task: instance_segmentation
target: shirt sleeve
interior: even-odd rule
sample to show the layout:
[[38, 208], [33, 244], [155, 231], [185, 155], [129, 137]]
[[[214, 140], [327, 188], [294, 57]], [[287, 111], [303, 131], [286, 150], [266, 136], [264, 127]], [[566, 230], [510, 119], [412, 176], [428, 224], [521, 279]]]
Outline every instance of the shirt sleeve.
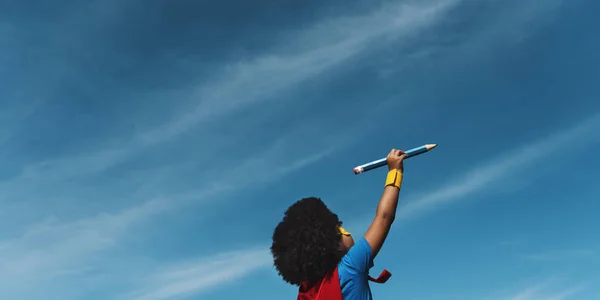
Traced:
[[370, 245], [364, 237], [363, 237], [357, 241], [354, 246], [353, 245], [342, 259], [341, 264], [345, 267], [355, 272], [368, 274], [368, 272], [373, 266], [372, 250]]

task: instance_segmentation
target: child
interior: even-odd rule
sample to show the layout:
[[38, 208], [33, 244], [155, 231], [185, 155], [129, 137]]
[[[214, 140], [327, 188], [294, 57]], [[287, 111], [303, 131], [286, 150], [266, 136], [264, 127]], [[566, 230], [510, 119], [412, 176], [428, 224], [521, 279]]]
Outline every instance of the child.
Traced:
[[377, 207], [375, 218], [366, 233], [355, 242], [350, 233], [343, 229], [337, 215], [330, 211], [320, 199], [313, 197], [301, 199], [288, 208], [283, 219], [274, 230], [271, 251], [276, 269], [285, 282], [299, 286], [298, 300], [372, 300], [369, 281], [384, 282], [392, 275], [384, 271], [378, 280], [369, 277], [369, 271], [373, 266], [373, 260], [380, 250], [394, 221], [403, 174], [403, 161], [406, 155], [403, 151], [393, 149], [386, 158], [389, 170], [383, 194]]

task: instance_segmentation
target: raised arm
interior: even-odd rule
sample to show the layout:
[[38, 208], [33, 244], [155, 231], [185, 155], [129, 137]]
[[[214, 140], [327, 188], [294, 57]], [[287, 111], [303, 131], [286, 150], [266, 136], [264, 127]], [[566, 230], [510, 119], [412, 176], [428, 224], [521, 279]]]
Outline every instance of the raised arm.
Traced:
[[372, 259], [376, 256], [380, 250], [387, 236], [393, 222], [395, 218], [402, 178], [403, 170], [403, 161], [406, 155], [403, 151], [394, 149], [387, 155], [387, 161], [389, 172], [383, 194], [377, 207], [375, 218], [364, 236], [371, 247], [372, 251]]

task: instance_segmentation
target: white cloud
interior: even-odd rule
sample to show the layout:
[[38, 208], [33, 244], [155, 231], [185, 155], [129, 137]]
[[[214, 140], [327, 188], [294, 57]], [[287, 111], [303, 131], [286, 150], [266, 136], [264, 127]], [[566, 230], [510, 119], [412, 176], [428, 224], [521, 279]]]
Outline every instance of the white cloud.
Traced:
[[[292, 39], [292, 44], [303, 49], [302, 51], [285, 50], [289, 43], [272, 53], [267, 53], [255, 58], [232, 63], [223, 70], [222, 74], [216, 74], [213, 81], [201, 84], [194, 91], [176, 92], [184, 97], [179, 103], [193, 103], [184, 113], [174, 117], [172, 121], [153, 128], [148, 128], [140, 132], [125, 144], [110, 145], [93, 153], [86, 153], [78, 157], [57, 158], [27, 167], [24, 177], [30, 180], [32, 176], [55, 178], [49, 172], [60, 172], [59, 178], [74, 178], [94, 172], [99, 172], [124, 161], [135, 153], [142, 151], [152, 146], [175, 138], [205, 121], [221, 117], [231, 112], [267, 101], [285, 101], [285, 97], [274, 99], [276, 95], [324, 72], [329, 71], [370, 49], [378, 42], [413, 35], [418, 31], [434, 24], [450, 9], [460, 1], [454, 0], [437, 0], [418, 4], [399, 2], [392, 2], [369, 14], [328, 20], [300, 33]], [[175, 97], [172, 93], [167, 97]]]
[[416, 34], [421, 30], [436, 23], [446, 12], [457, 4], [459, 0], [438, 0], [415, 3], [392, 2], [366, 15], [336, 18], [319, 23], [301, 33], [288, 43], [294, 46], [288, 48], [299, 50], [283, 50], [279, 53], [269, 53], [256, 58], [231, 64], [213, 83], [200, 87], [193, 97], [202, 101], [188, 114], [180, 117], [175, 121], [154, 131], [143, 134], [141, 140], [148, 142], [162, 141], [176, 136], [204, 120], [263, 101], [284, 101], [284, 99], [274, 100], [273, 96], [308, 79], [319, 75], [372, 49], [375, 43]]
[[[215, 180], [205, 183], [196, 190], [188, 190], [179, 195], [172, 195], [146, 201], [114, 213], [100, 213], [95, 216], [71, 222], [62, 222], [51, 219], [28, 227], [24, 234], [16, 238], [0, 241], [0, 278], [5, 284], [0, 290], [0, 295], [18, 290], [26, 290], [25, 283], [52, 281], [56, 275], [70, 273], [85, 266], [93, 267], [98, 255], [103, 255], [117, 246], [120, 240], [137, 231], [135, 226], [141, 226], [153, 216], [205, 199], [215, 197], [217, 193], [221, 198], [227, 193], [261, 181], [267, 181], [282, 177], [319, 159], [332, 150], [325, 150], [326, 152], [309, 154], [305, 157], [298, 157], [283, 166], [273, 165], [266, 156], [263, 160], [253, 160], [252, 164], [261, 166], [261, 175], [249, 178], [233, 170], [227, 170], [218, 175]], [[235, 186], [224, 185], [223, 178], [236, 180], [239, 184]], [[196, 285], [201, 283], [194, 281]]]
[[577, 294], [586, 290], [590, 287], [589, 284], [578, 282], [566, 281], [566, 278], [560, 279], [555, 276], [551, 276], [542, 279], [526, 280], [530, 283], [521, 283], [507, 287], [506, 286], [497, 291], [487, 294], [489, 295], [475, 297], [472, 299], [493, 300], [559, 300], [578, 299]]
[[521, 255], [519, 256], [526, 260], [546, 262], [553, 261], [559, 261], [583, 259], [589, 259], [595, 257], [596, 253], [593, 249], [564, 249], [560, 250], [548, 250], [540, 252]]
[[[95, 151], [73, 156], [55, 158], [26, 166], [19, 177], [9, 181], [0, 183], [0, 195], [4, 194], [8, 197], [29, 198], [31, 191], [38, 191], [53, 187], [57, 183], [97, 174], [126, 161], [137, 153], [147, 151], [153, 146], [175, 138], [205, 121], [223, 117], [231, 112], [267, 101], [285, 101], [286, 97], [274, 99], [277, 95], [309, 79], [314, 78], [324, 72], [329, 71], [375, 47], [378, 41], [400, 38], [416, 34], [419, 30], [435, 24], [446, 12], [460, 1], [454, 0], [441, 0], [415, 3], [391, 2], [368, 14], [348, 17], [341, 17], [320, 23], [299, 33], [291, 39], [292, 43], [285, 43], [276, 50], [251, 59], [231, 63], [220, 75], [216, 73], [214, 81], [202, 83], [193, 91], [178, 91], [177, 94], [185, 95], [180, 103], [192, 103], [190, 107], [171, 121], [154, 128], [144, 128], [127, 142], [119, 144], [107, 144]], [[233, 142], [222, 136], [217, 139], [211, 138], [212, 146], [229, 145]], [[303, 50], [291, 50], [295, 47]], [[171, 92], [168, 97], [175, 97]]]
[[538, 285], [531, 286], [524, 289], [511, 296], [503, 298], [503, 300], [560, 300], [573, 299], [572, 296], [584, 289], [582, 286], [578, 286], [565, 289], [554, 290], [548, 289], [545, 284], [536, 284]]
[[[130, 208], [116, 213], [101, 213], [96, 216], [72, 222], [62, 222], [52, 219], [29, 226], [25, 233], [15, 238], [2, 240], [0, 244], [0, 280], [4, 283], [0, 289], [0, 298], [13, 298], [17, 296], [21, 299], [35, 299], [39, 297], [40, 290], [30, 288], [35, 285], [45, 290], [45, 296], [53, 298], [60, 298], [67, 297], [60, 287], [63, 279], [74, 281], [80, 273], [84, 273], [99, 268], [103, 268], [108, 258], [113, 259], [105, 253], [116, 248], [126, 233], [135, 225], [148, 219], [154, 214], [163, 210], [168, 201], [152, 200], [139, 206]], [[77, 289], [71, 288], [68, 293], [76, 293]]]
[[560, 159], [564, 156], [572, 155], [576, 150], [588, 147], [598, 142], [600, 133], [600, 115], [595, 115], [570, 128], [556, 133], [542, 140], [534, 141], [494, 159], [489, 163], [476, 168], [468, 172], [458, 180], [431, 192], [399, 208], [398, 215], [404, 219], [451, 202], [467, 200], [468, 196], [488, 188], [490, 184], [506, 178], [510, 175], [518, 174], [532, 164], [545, 159]]
[[267, 248], [260, 248], [253, 248], [241, 251], [234, 251], [217, 255], [213, 257], [207, 257], [199, 261], [186, 262], [173, 266], [164, 267], [154, 271], [153, 275], [142, 280], [142, 287], [123, 298], [129, 299], [144, 300], [151, 300], [172, 299], [193, 294], [198, 294], [216, 286], [229, 283], [252, 272], [268, 267], [272, 264], [272, 259]]
[[525, 300], [529, 299], [540, 291], [542, 287], [541, 285], [538, 285], [534, 286], [528, 287], [514, 295], [509, 298], [511, 300]]
[[[112, 167], [126, 161], [136, 153], [148, 151], [150, 146], [169, 140], [197, 125], [207, 118], [218, 116], [222, 117], [231, 111], [270, 99], [279, 93], [327, 70], [332, 70], [341, 63], [372, 48], [375, 41], [415, 34], [420, 29], [435, 23], [442, 14], [458, 2], [453, 0], [444, 0], [414, 4], [407, 4], [400, 2], [392, 2], [383, 7], [366, 15], [343, 17], [325, 21], [301, 32], [290, 39], [295, 46], [288, 49], [289, 43], [279, 47], [278, 52], [268, 53], [250, 60], [232, 63], [220, 76], [216, 75], [214, 81], [201, 84], [196, 91], [178, 91], [194, 104], [195, 108], [189, 109], [189, 113], [174, 117], [172, 122], [163, 124], [156, 128], [145, 128], [129, 141], [122, 144], [107, 144], [95, 151], [62, 157], [58, 157], [25, 166], [19, 176], [10, 180], [0, 182], [0, 199], [21, 199], [12, 210], [22, 210], [24, 205], [39, 198], [39, 193], [45, 193], [45, 203], [56, 205], [52, 197], [57, 186], [91, 176], [95, 176]], [[212, 149], [231, 145], [236, 137], [211, 139]], [[65, 199], [61, 195], [73, 191], [71, 186], [67, 189], [63, 189], [56, 198]], [[292, 50], [296, 46], [302, 46], [302, 51]], [[154, 180], [146, 174], [143, 179]], [[8, 207], [5, 213], [10, 212], [12, 208]]]

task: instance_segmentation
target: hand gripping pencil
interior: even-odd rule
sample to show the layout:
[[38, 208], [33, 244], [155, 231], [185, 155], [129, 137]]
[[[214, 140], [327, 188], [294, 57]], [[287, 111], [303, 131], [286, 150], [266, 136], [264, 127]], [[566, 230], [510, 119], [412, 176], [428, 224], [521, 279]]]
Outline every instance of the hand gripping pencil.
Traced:
[[[354, 168], [354, 174], [358, 174], [384, 166], [387, 164], [387, 157], [361, 165]], [[413, 157], [424, 153], [429, 151], [437, 146], [437, 144], [428, 144], [409, 150], [405, 152], [407, 154], [407, 158]]]

